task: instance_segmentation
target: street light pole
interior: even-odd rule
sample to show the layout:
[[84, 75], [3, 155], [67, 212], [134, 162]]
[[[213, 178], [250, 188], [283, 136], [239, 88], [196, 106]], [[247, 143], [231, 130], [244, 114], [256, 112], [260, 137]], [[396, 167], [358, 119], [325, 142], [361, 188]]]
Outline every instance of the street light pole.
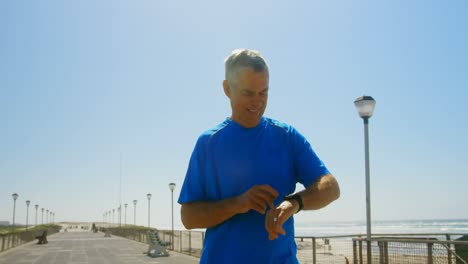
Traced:
[[44, 222], [44, 208], [41, 208], [41, 223], [43, 226]]
[[125, 210], [124, 224], [126, 227], [127, 223], [127, 208], [128, 204], [126, 203], [124, 204]]
[[376, 102], [371, 96], [362, 96], [355, 99], [354, 103], [358, 111], [360, 116], [364, 122], [365, 151], [365, 157], [366, 195], [366, 227], [367, 249], [367, 259], [369, 264], [371, 263], [371, 216], [370, 179], [369, 150], [368, 127], [369, 119], [373, 114]]
[[150, 228], [150, 200], [152, 195], [150, 194], [152, 193], [148, 193], [147, 195], [148, 201], [148, 228]]
[[37, 226], [37, 211], [39, 206], [37, 203], [35, 206], [35, 226]]
[[173, 192], [175, 188], [176, 184], [174, 183], [169, 183], [169, 187], [171, 191], [171, 219], [172, 224], [171, 241], [171, 246], [173, 250], [174, 248], [174, 224], [173, 201]]
[[119, 205], [118, 210], [118, 216], [119, 228], [121, 228], [121, 205]]
[[49, 209], [46, 209], [46, 224], [50, 223], [49, 222]]
[[12, 226], [14, 230], [15, 224], [15, 215], [16, 205], [16, 201], [19, 196], [17, 193], [13, 193], [12, 195], [13, 201], [14, 199], [13, 215]]
[[26, 203], [27, 208], [26, 221], [26, 230], [28, 229], [28, 225], [29, 211], [30, 200], [27, 200]]
[[136, 210], [137, 200], [133, 200], [134, 208], [134, 224], [136, 227]]

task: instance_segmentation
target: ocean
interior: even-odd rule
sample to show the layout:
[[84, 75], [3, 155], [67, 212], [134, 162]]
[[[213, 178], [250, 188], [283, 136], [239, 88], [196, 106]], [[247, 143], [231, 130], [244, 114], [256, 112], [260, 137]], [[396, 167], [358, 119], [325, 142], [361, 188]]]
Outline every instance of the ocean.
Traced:
[[[372, 234], [390, 234], [437, 233], [447, 233], [468, 234], [468, 219], [447, 219], [439, 220], [400, 220], [378, 221], [372, 221], [371, 230]], [[295, 236], [325, 236], [366, 234], [366, 221], [344, 221], [342, 222], [295, 222]]]

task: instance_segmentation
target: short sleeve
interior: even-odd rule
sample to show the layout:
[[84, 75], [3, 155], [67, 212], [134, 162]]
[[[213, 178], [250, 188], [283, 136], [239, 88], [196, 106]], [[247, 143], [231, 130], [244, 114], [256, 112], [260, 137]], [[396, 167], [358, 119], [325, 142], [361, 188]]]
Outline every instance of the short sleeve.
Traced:
[[206, 200], [205, 183], [205, 179], [206, 175], [205, 171], [205, 163], [206, 155], [204, 150], [205, 146], [203, 143], [203, 139], [204, 138], [200, 137], [197, 142], [191, 156], [185, 178], [178, 201], [181, 204], [196, 201], [202, 200]]
[[290, 135], [293, 141], [292, 144], [293, 148], [294, 168], [297, 181], [301, 183], [305, 187], [306, 187], [314, 183], [322, 176], [330, 173], [324, 164], [314, 151], [310, 143], [306, 140], [304, 136], [295, 129], [291, 127]]

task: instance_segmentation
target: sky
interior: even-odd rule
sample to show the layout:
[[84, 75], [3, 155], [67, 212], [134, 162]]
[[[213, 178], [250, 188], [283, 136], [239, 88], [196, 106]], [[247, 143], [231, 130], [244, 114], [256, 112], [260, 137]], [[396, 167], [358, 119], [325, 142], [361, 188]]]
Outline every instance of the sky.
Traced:
[[436, 219], [468, 218], [468, 176], [468, 117], [468, 33], [467, 1], [396, 0], [318, 1], [191, 1], [187, 0], [117, 1], [112, 0], [54, 1], [4, 0], [0, 5], [0, 221], [12, 221], [14, 203], [11, 194], [20, 194], [16, 204], [16, 223], [26, 223], [26, 200], [30, 200], [29, 223], [34, 223], [34, 204], [54, 212], [56, 221], [102, 221], [104, 213], [128, 202], [126, 223], [133, 223], [134, 210], [137, 225], [148, 225], [148, 193], [153, 194], [150, 201], [151, 227], [167, 228], [171, 227], [171, 192], [167, 184], [174, 181], [174, 226], [181, 230], [180, 205], [176, 203], [195, 141], [202, 132], [218, 124], [231, 114], [229, 102], [223, 92], [224, 60], [235, 48], [257, 49], [266, 59], [270, 68], [269, 101], [265, 116], [289, 123], [306, 136], [319, 156], [337, 179], [341, 189], [341, 198], [324, 209], [304, 212], [295, 216], [298, 221], [360, 221], [366, 219], [364, 150], [364, 126], [352, 102], [359, 96], [370, 95], [377, 101], [375, 111], [369, 122], [371, 208], [372, 220]]

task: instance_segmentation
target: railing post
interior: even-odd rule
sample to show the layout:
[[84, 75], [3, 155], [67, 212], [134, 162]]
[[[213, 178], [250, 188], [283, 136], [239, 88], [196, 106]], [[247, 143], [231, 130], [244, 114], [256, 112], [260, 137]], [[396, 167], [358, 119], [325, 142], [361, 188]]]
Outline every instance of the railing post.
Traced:
[[183, 235], [182, 231], [179, 231], [179, 252], [182, 252], [182, 242], [183, 238], [182, 234]]
[[359, 264], [363, 264], [363, 256], [362, 251], [363, 253], [362, 244], [362, 240], [359, 240]]
[[433, 243], [428, 243], [427, 246], [428, 255], [428, 259], [427, 263], [429, 264], [433, 264], [433, 251], [432, 253], [433, 249], [432, 251], [433, 247]]
[[367, 264], [371, 264], [372, 262], [372, 251], [371, 253], [372, 247], [372, 240], [368, 239], [366, 240], [367, 248]]
[[388, 262], [388, 245], [387, 241], [378, 241], [379, 250], [379, 254], [380, 264], [387, 264]]
[[204, 248], [205, 238], [205, 232], [202, 232], [202, 250]]
[[384, 241], [384, 258], [385, 264], [388, 264], [389, 263], [388, 256], [388, 241]]
[[313, 260], [313, 264], [316, 264], [316, 239], [314, 236], [312, 239], [312, 250]]
[[[449, 242], [447, 245], [447, 252], [448, 260], [448, 264], [452, 264], [452, 253], [450, 249], [451, 249], [451, 245]], [[451, 241], [451, 238], [449, 234], [446, 234], [446, 239], [447, 241]]]
[[192, 255], [191, 240], [191, 231], [189, 231], [189, 255], [191, 256]]
[[353, 239], [353, 264], [357, 264], [357, 244], [356, 240]]
[[379, 260], [380, 264], [385, 264], [384, 259], [384, 250], [383, 241], [377, 241], [377, 242], [379, 249]]

